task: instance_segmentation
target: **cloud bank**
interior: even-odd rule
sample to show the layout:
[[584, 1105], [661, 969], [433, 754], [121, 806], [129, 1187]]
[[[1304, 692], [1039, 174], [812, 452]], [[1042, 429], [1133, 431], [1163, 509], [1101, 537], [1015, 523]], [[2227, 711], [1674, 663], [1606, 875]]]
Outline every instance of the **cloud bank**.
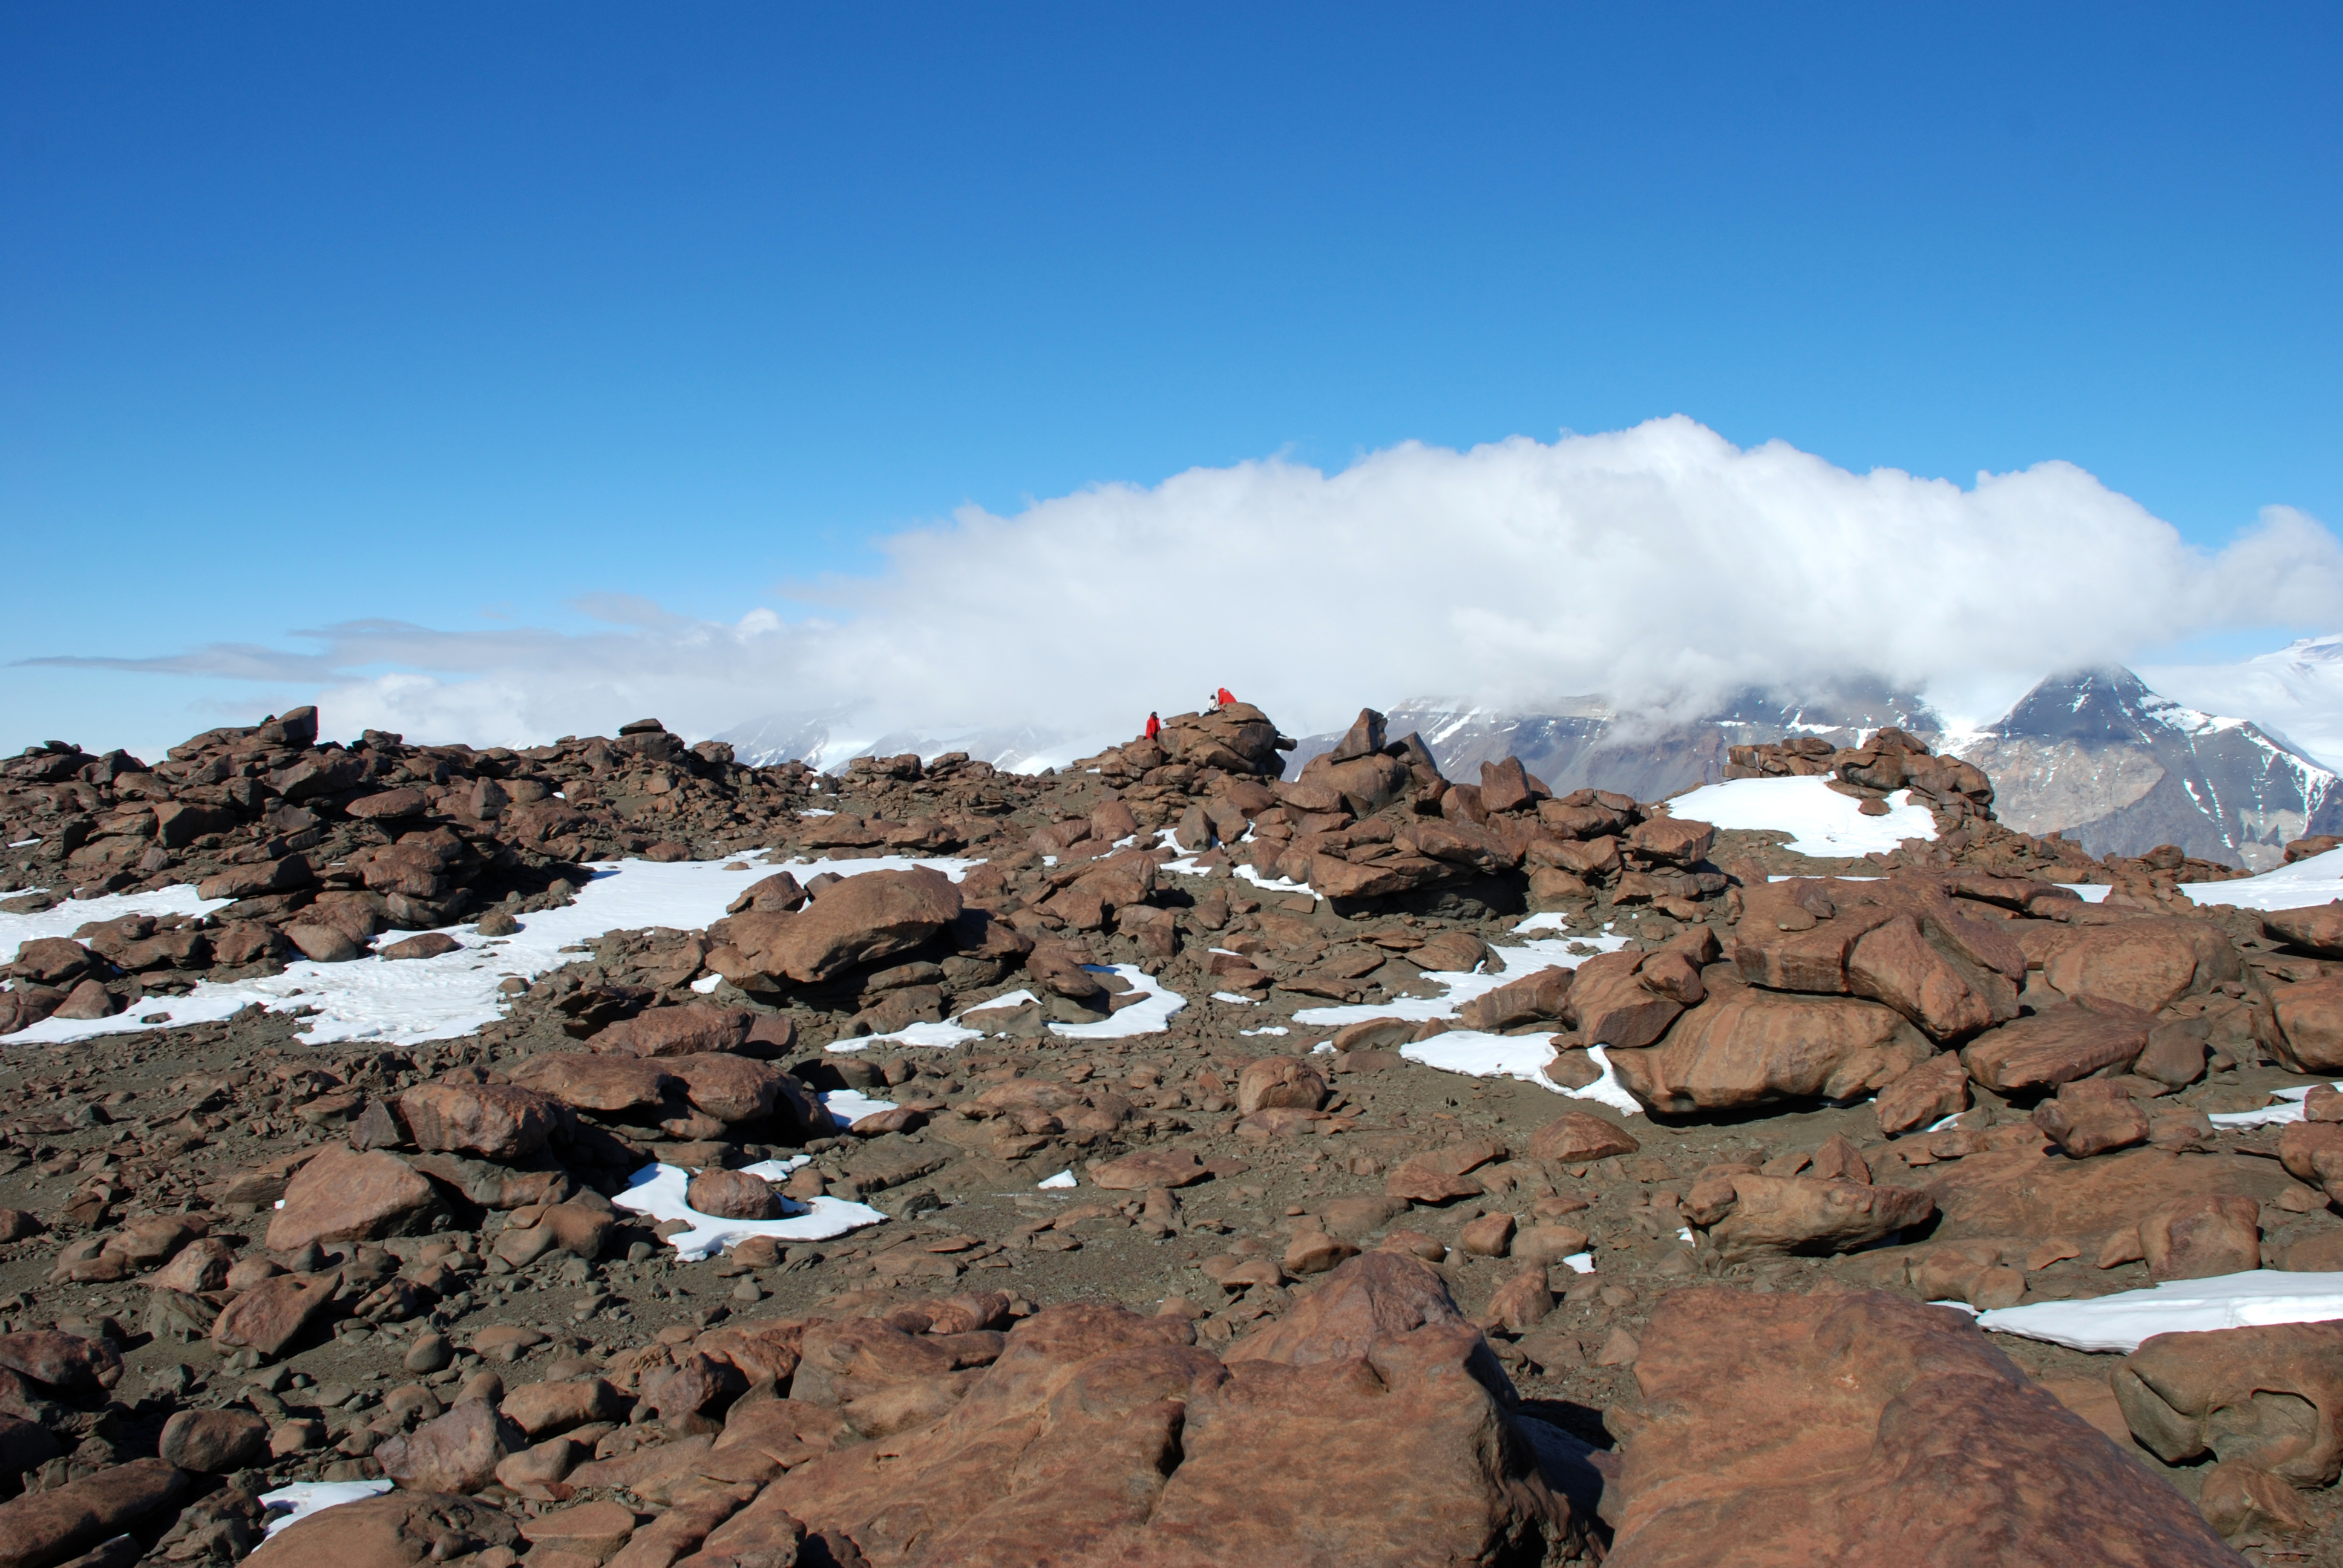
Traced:
[[1331, 474], [1275, 458], [1186, 472], [1151, 487], [1103, 485], [1001, 517], [976, 508], [883, 541], [884, 570], [792, 591], [821, 618], [792, 621], [760, 608], [727, 625], [688, 619], [620, 594], [580, 604], [605, 626], [584, 635], [530, 629], [457, 631], [363, 619], [303, 632], [314, 652], [216, 645], [169, 659], [55, 661], [314, 687], [333, 732], [384, 727], [419, 739], [525, 744], [655, 714], [686, 733], [709, 734], [761, 713], [856, 709], [873, 733], [1025, 726], [1111, 739], [1225, 684], [1299, 731], [1337, 724], [1360, 705], [1441, 691], [1510, 706], [1598, 692], [1623, 708], [1685, 713], [1748, 685], [1790, 691], [1861, 671], [1930, 694], [1951, 713], [2006, 699], [2048, 671], [2114, 660], [2216, 628], [2343, 624], [2343, 548], [2311, 518], [2278, 507], [2213, 554], [2074, 465], [2056, 461], [1960, 486], [1885, 468], [1858, 476], [1778, 441], [1745, 450], [1677, 416], [1612, 434], [1495, 442], [1462, 451], [1405, 443]]

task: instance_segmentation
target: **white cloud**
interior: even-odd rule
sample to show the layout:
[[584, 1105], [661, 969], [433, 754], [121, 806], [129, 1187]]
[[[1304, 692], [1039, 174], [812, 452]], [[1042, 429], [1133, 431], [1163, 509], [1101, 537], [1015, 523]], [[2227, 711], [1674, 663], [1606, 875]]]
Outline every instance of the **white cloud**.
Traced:
[[[707, 734], [759, 713], [860, 705], [877, 729], [936, 731], [1020, 725], [1111, 738], [1135, 730], [1148, 709], [1182, 710], [1223, 683], [1301, 731], [1341, 722], [1361, 704], [1442, 690], [1526, 706], [1576, 692], [1682, 712], [1746, 684], [1792, 689], [1861, 670], [1933, 693], [1949, 711], [1988, 713], [2047, 671], [2115, 659], [2222, 627], [2343, 623], [2343, 548], [2308, 517], [2276, 507], [2219, 553], [2198, 552], [2137, 504], [2064, 461], [1959, 485], [1885, 469], [1857, 476], [1777, 441], [1745, 451], [1680, 416], [1608, 435], [1498, 442], [1462, 451], [1403, 444], [1332, 475], [1278, 459], [1188, 471], [1152, 487], [1105, 485], [1000, 517], [974, 509], [883, 542], [885, 571], [818, 585], [824, 620], [790, 623], [759, 607], [730, 625], [690, 620], [618, 592], [582, 606], [610, 628], [578, 636], [528, 629], [451, 633], [381, 621], [326, 628], [320, 655], [212, 649], [133, 668], [317, 680], [330, 729], [389, 728], [418, 739], [527, 742], [655, 714], [686, 733]], [[401, 674], [318, 677], [387, 666]]]

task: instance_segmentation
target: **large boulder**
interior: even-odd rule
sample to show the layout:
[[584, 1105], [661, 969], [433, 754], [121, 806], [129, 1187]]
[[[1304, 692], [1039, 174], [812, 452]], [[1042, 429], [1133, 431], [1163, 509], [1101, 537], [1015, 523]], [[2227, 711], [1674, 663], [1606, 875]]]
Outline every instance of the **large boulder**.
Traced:
[[590, 1043], [597, 1051], [628, 1054], [639, 1058], [663, 1058], [735, 1050], [747, 1041], [756, 1016], [747, 1010], [694, 1003], [680, 1006], [654, 1008], [630, 1018], [614, 1021], [592, 1036]]
[[1608, 1052], [1623, 1084], [1648, 1107], [1667, 1112], [1728, 1110], [1786, 1099], [1848, 1099], [1882, 1087], [1935, 1054], [1932, 1047], [1899, 1013], [1879, 1003], [1850, 998], [1783, 995], [1746, 986], [1722, 989], [1678, 1020], [1662, 1042], [1653, 1049]]
[[381, 1151], [360, 1151], [328, 1144], [304, 1164], [286, 1187], [283, 1202], [269, 1222], [265, 1244], [274, 1251], [293, 1252], [313, 1242], [327, 1242], [376, 1239], [407, 1231], [427, 1217], [436, 1204], [430, 1183], [403, 1160]]
[[1735, 1173], [1729, 1176], [1735, 1200], [1725, 1216], [1713, 1224], [1709, 1233], [1728, 1263], [1760, 1255], [1836, 1253], [1853, 1251], [1930, 1218], [1936, 1205], [1924, 1191], [1841, 1179]]
[[1957, 1040], [2017, 1014], [2017, 984], [2025, 977], [2026, 955], [2008, 936], [1963, 912], [1938, 889], [1908, 879], [1863, 882], [1839, 879], [1795, 879], [1745, 887], [1730, 951], [1737, 970], [1752, 984], [1781, 991], [1861, 996], [1889, 1005], [1937, 1041]]
[[27, 1493], [0, 1505], [0, 1568], [51, 1568], [152, 1519], [186, 1490], [189, 1479], [184, 1472], [162, 1459], [142, 1459], [107, 1467], [47, 1490]]
[[1095, 1303], [1052, 1307], [1022, 1322], [946, 1417], [797, 1465], [706, 1542], [705, 1553], [720, 1560], [792, 1521], [849, 1539], [872, 1568], [974, 1568], [1042, 1561], [1064, 1568], [1292, 1561], [1392, 1567], [1540, 1559], [1542, 1543], [1577, 1542], [1581, 1526], [1538, 1466], [1545, 1447], [1516, 1416], [1502, 1371], [1430, 1269], [1393, 1253], [1374, 1253], [1343, 1263], [1282, 1323], [1221, 1361], [1188, 1344], [1185, 1324]]
[[410, 1568], [516, 1544], [519, 1528], [508, 1514], [459, 1494], [403, 1490], [317, 1510], [273, 1534], [244, 1561], [255, 1568], [317, 1568], [319, 1563], [340, 1568]]
[[569, 1050], [546, 1052], [529, 1058], [510, 1071], [513, 1081], [542, 1091], [577, 1109], [604, 1112], [659, 1105], [677, 1081], [666, 1066], [630, 1055]]
[[2137, 1568], [2236, 1568], [2237, 1558], [2175, 1489], [2148, 1474], [2004, 1356], [1960, 1313], [1870, 1291], [1802, 1297], [1703, 1285], [1664, 1296], [1642, 1337], [1634, 1370], [1647, 1415], [1626, 1417], [1615, 1489], [1605, 1492], [1604, 1513], [1616, 1529], [1605, 1568], [1808, 1568], [1812, 1564], [1959, 1563], [1967, 1568], [2086, 1563]]
[[2271, 1161], [2231, 1154], [2177, 1153], [2147, 1147], [2077, 1161], [2050, 1150], [2036, 1130], [2024, 1126], [2026, 1140], [2016, 1147], [1986, 1150], [1932, 1167], [1926, 1190], [1942, 1215], [1934, 1240], [2023, 1236], [2070, 1238], [2090, 1251], [2110, 1233], [2137, 1226], [2165, 1203], [2201, 1195], [2231, 1193], [2262, 1201], [2273, 1201], [2290, 1184], [2283, 1170]]
[[2012, 1021], [1978, 1037], [1963, 1049], [1962, 1057], [1977, 1083], [2002, 1094], [2046, 1089], [2097, 1073], [2127, 1068], [2146, 1048], [2154, 1021], [2151, 1016], [2118, 1003], [2087, 1002], [2052, 1008]]
[[498, 1462], [529, 1446], [526, 1433], [483, 1398], [465, 1402], [410, 1432], [386, 1440], [374, 1451], [384, 1474], [407, 1492], [471, 1493], [491, 1483]]
[[1564, 1017], [1591, 1043], [1628, 1050], [1647, 1046], [1659, 1040], [1685, 1010], [1688, 1001], [1660, 983], [1665, 969], [1644, 970], [1661, 954], [1624, 951], [1598, 955], [1580, 964], [1562, 1000]]
[[2115, 1395], [2137, 1442], [2168, 1464], [2183, 1464], [2214, 1452], [2221, 1461], [2243, 1461], [2303, 1487], [2328, 1486], [2343, 1473], [2343, 1323], [2317, 1322], [2153, 1335], [2111, 1374]]
[[549, 1093], [515, 1084], [488, 1084], [458, 1081], [418, 1085], [397, 1095], [397, 1111], [419, 1149], [428, 1151], [463, 1151], [504, 1163], [521, 1160], [542, 1150], [563, 1121], [563, 1104]]
[[2278, 1038], [2272, 1042], [2286, 1066], [2298, 1072], [2329, 1073], [2343, 1070], [2343, 976], [2278, 987], [2269, 998]]
[[2112, 1003], [2152, 1015], [2183, 996], [2199, 994], [2243, 977], [2242, 959], [2219, 927], [2207, 920], [2185, 917], [2138, 917], [2104, 925], [2063, 930], [2043, 955], [2043, 979], [2049, 986], [2074, 1000]]
[[959, 918], [963, 908], [958, 889], [942, 874], [923, 867], [906, 870], [864, 872], [829, 886], [799, 913], [744, 914], [727, 922], [728, 939], [758, 971], [805, 983], [822, 981], [852, 969], [910, 951], [930, 941]]
[[2271, 939], [2325, 958], [2343, 958], [2343, 900], [2321, 906], [2267, 912], [2262, 918], [2264, 930]]

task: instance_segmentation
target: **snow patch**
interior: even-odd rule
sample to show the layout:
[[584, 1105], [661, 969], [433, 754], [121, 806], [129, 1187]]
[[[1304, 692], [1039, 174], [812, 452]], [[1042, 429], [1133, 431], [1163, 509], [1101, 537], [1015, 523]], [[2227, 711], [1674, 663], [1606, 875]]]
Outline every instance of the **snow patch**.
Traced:
[[2255, 877], [2226, 881], [2180, 884], [2180, 890], [2199, 905], [2227, 905], [2265, 910], [2308, 908], [2343, 900], [2343, 848], [2304, 859]]
[[2343, 1317], [2343, 1272], [2298, 1272], [2260, 1270], [2233, 1274], [2176, 1282], [2088, 1300], [2039, 1302], [1986, 1311], [1976, 1318], [1980, 1328], [2097, 1352], [2135, 1351], [2148, 1336], [2177, 1332], [2199, 1332], [2242, 1327], [2330, 1321]]
[[1121, 1008], [1104, 1020], [1086, 1024], [1051, 1023], [1051, 1031], [1062, 1037], [1085, 1040], [1125, 1038], [1167, 1030], [1171, 1017], [1186, 1006], [1186, 997], [1163, 988], [1158, 980], [1135, 965], [1087, 965], [1082, 967], [1095, 973], [1121, 975], [1144, 1000]]
[[1898, 790], [1886, 797], [1890, 810], [1879, 818], [1861, 814], [1857, 800], [1828, 788], [1829, 780], [1820, 776], [1739, 779], [1696, 789], [1667, 801], [1672, 816], [1710, 823], [1722, 829], [1788, 831], [1795, 836], [1786, 847], [1798, 854], [1817, 857], [1851, 857], [1895, 851], [1906, 839], [1934, 839], [1936, 836], [1934, 816], [1924, 807], [1913, 803], [1910, 790]]
[[[888, 1221], [889, 1216], [870, 1206], [820, 1196], [805, 1203], [784, 1198], [784, 1205], [799, 1211], [788, 1218], [760, 1221], [727, 1220], [690, 1209], [686, 1198], [690, 1173], [674, 1165], [660, 1163], [644, 1167], [632, 1175], [627, 1189], [611, 1199], [614, 1205], [649, 1215], [656, 1221], [681, 1220], [690, 1227], [668, 1238], [679, 1257], [687, 1261], [704, 1260], [724, 1248], [759, 1235], [787, 1241], [821, 1241]], [[799, 1155], [788, 1161], [769, 1161], [743, 1168], [743, 1172], [774, 1182], [809, 1161]]]

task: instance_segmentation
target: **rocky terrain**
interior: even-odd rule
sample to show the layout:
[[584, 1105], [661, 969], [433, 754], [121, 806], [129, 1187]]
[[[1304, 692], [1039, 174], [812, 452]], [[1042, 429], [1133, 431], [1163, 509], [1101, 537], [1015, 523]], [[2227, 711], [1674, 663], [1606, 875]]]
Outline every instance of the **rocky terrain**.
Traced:
[[[1038, 778], [958, 756], [860, 758], [839, 777], [743, 765], [650, 722], [529, 750], [318, 743], [312, 712], [196, 738], [157, 764], [53, 744], [0, 768], [11, 917], [68, 933], [10, 940], [0, 1031], [0, 1568], [317, 1560], [545, 1568], [950, 1564], [2189, 1563], [2343, 1561], [2343, 1322], [2165, 1333], [2097, 1352], [1980, 1327], [1970, 1312], [2061, 1309], [2156, 1285], [2343, 1273], [2343, 909], [2258, 913], [2214, 902], [2230, 869], [2167, 847], [2107, 859], [1998, 822], [1987, 776], [1900, 729], [1734, 745], [1722, 770], [1823, 792], [1868, 817], [1908, 789], [1936, 831], [1863, 859], [1821, 860], [1609, 790], [1551, 788], [1516, 756], [1459, 772], [1373, 711], [1302, 766], [1269, 716], [1237, 703]], [[690, 925], [615, 926], [502, 986], [496, 1020], [436, 1038], [324, 1036], [322, 998], [385, 972], [432, 976], [582, 910], [642, 863], [729, 876], [728, 897]], [[195, 883], [201, 909], [70, 925], [75, 900], [170, 898]], [[277, 1001], [179, 1025], [170, 1010], [274, 973]], [[2218, 1122], [2296, 1090], [2297, 1119]]]

